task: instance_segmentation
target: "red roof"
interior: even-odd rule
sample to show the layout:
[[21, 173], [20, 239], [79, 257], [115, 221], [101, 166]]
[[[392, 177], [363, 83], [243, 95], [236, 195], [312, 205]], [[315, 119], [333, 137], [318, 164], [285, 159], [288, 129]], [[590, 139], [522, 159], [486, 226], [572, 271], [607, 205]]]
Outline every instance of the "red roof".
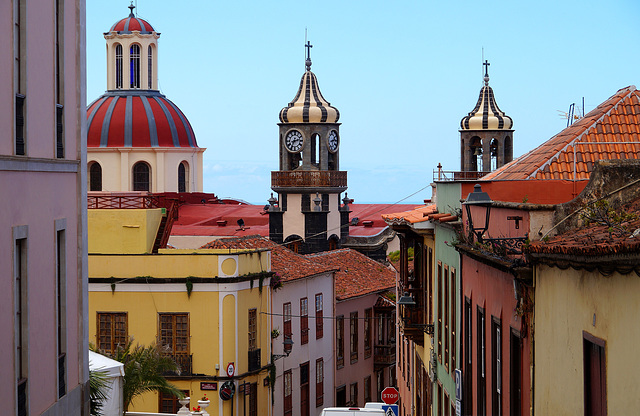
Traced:
[[246, 249], [267, 248], [271, 250], [271, 263], [272, 271], [278, 273], [284, 281], [290, 281], [335, 270], [331, 266], [313, 261], [295, 253], [287, 248], [258, 235], [253, 235], [249, 236], [234, 238], [225, 238], [213, 241], [200, 248], [223, 249]]
[[481, 180], [563, 179], [588, 180], [595, 161], [605, 159], [638, 159], [640, 155], [640, 94], [633, 85], [620, 90], [585, 116], [541, 145], [506, 165], [484, 176]]
[[198, 147], [194, 132], [187, 118], [177, 106], [163, 95], [156, 91], [124, 90], [120, 91], [109, 91], [90, 104], [87, 111], [87, 147], [132, 147], [137, 148], [160, 147]]
[[[413, 204], [350, 204], [349, 207], [351, 211], [350, 216], [350, 220], [358, 218], [358, 222], [356, 226], [349, 225], [349, 236], [356, 237], [366, 237], [373, 236], [378, 234], [388, 227], [387, 223], [383, 220], [383, 215], [399, 211], [401, 210], [406, 211], [413, 209], [417, 205]], [[365, 221], [373, 221], [370, 223], [365, 223]]]
[[108, 32], [116, 31], [118, 33], [130, 33], [133, 31], [138, 31], [144, 34], [148, 34], [156, 30], [145, 20], [137, 17], [133, 13], [134, 6], [129, 6], [131, 11], [128, 17], [122, 19], [117, 22], [110, 28]]
[[338, 301], [391, 289], [395, 288], [396, 278], [396, 273], [390, 268], [354, 250], [348, 249], [335, 250], [306, 255], [305, 257], [316, 262], [339, 270], [335, 276], [335, 284], [336, 298]]
[[631, 219], [620, 222], [615, 226], [595, 224], [578, 229], [574, 229], [551, 238], [547, 241], [536, 241], [531, 243], [527, 251], [531, 253], [549, 254], [592, 256], [616, 254], [635, 254], [640, 253], [640, 199], [637, 199], [620, 210], [616, 210], [617, 216], [623, 212], [632, 213]]
[[429, 205], [419, 206], [409, 211], [404, 211], [391, 213], [382, 215], [382, 217], [387, 223], [396, 225], [403, 224], [413, 224], [429, 220], [430, 215], [437, 213], [436, 204], [431, 204]]

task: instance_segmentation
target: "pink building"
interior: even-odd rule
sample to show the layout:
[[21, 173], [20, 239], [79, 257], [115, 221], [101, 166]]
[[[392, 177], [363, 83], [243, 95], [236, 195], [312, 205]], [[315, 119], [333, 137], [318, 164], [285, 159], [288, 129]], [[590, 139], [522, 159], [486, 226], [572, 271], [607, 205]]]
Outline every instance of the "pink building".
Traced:
[[0, 189], [3, 196], [0, 203], [0, 271], [3, 287], [0, 297], [0, 326], [3, 336], [0, 342], [0, 366], [3, 376], [0, 382], [0, 400], [5, 415], [88, 415], [88, 379], [86, 247], [86, 191], [84, 130], [85, 88], [85, 2], [81, 0], [32, 1], [8, 0], [0, 3], [0, 77], [0, 100], [3, 104], [0, 121], [3, 138], [0, 142]]

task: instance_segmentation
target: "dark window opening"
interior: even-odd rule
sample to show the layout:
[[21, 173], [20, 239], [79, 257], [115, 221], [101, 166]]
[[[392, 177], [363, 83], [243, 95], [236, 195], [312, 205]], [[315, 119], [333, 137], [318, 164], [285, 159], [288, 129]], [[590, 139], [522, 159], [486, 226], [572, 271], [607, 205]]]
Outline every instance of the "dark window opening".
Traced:
[[133, 191], [150, 191], [150, 168], [145, 162], [139, 162], [134, 165], [133, 170]]
[[181, 162], [178, 167], [178, 192], [183, 193], [183, 192], [187, 192], [187, 171], [185, 162]]
[[140, 80], [140, 45], [134, 44], [130, 46], [130, 88], [140, 88], [141, 85]]
[[24, 135], [25, 117], [25, 96], [21, 94], [16, 94], [15, 108], [15, 155], [25, 155], [25, 139]]
[[101, 166], [98, 162], [94, 162], [90, 165], [89, 172], [89, 176], [90, 182], [89, 191], [102, 191], [102, 171]]
[[152, 77], [153, 71], [152, 73], [153, 63], [153, 50], [151, 45], [149, 45], [148, 48], [148, 89], [152, 89], [153, 84], [152, 81]]
[[583, 346], [584, 362], [584, 402], [585, 416], [605, 416], [607, 412], [606, 371], [605, 341], [584, 332]]
[[60, 104], [56, 104], [56, 158], [64, 158], [64, 139], [63, 118], [63, 106]]
[[119, 89], [123, 88], [123, 50], [122, 45], [117, 44], [115, 50], [115, 76], [116, 88]]

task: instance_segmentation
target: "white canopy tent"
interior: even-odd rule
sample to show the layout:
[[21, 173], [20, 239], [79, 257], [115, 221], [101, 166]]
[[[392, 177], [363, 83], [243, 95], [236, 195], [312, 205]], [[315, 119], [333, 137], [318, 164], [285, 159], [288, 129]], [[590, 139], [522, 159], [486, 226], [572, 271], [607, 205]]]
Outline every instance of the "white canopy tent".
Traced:
[[89, 350], [89, 367], [91, 371], [101, 371], [105, 372], [107, 379], [107, 385], [109, 389], [106, 393], [107, 399], [103, 404], [102, 410], [103, 416], [122, 416], [123, 412], [123, 392], [122, 394], [124, 371], [124, 364]]

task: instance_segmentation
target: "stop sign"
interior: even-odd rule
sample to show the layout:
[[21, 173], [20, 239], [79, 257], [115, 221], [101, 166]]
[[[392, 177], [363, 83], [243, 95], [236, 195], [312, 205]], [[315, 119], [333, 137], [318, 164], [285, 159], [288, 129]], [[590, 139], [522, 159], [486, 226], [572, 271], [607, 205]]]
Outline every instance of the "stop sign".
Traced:
[[383, 402], [389, 405], [395, 404], [398, 400], [399, 398], [399, 394], [397, 389], [393, 387], [386, 387], [381, 393], [381, 398]]

